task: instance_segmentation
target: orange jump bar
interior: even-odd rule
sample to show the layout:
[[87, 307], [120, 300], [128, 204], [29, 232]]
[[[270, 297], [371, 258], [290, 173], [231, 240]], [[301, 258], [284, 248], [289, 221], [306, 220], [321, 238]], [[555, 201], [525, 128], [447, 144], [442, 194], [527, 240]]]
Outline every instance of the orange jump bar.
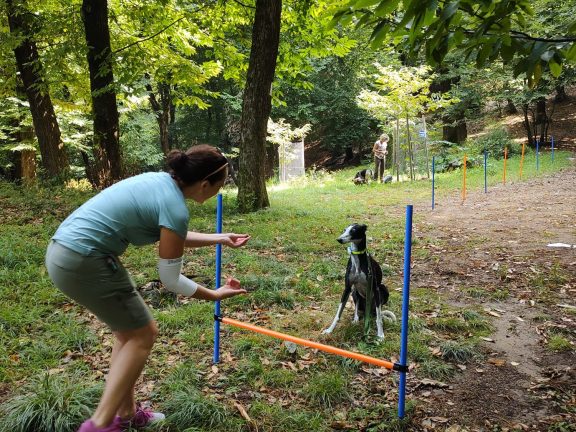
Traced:
[[216, 317], [216, 319], [224, 323], [255, 332], [283, 340], [286, 340], [294, 343], [352, 359], [371, 364], [389, 369], [400, 371], [404, 369], [401, 365], [361, 354], [345, 350], [304, 339], [299, 338], [253, 325], [244, 323], [236, 320], [224, 317]]

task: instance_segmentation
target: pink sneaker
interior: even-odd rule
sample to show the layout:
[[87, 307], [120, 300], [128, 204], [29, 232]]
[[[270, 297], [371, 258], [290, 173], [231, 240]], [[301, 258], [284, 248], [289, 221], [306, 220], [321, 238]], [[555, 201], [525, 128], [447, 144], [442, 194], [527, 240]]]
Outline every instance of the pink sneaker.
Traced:
[[86, 420], [80, 427], [77, 432], [122, 432], [122, 428], [118, 417], [116, 417], [110, 425], [106, 427], [102, 428], [97, 428], [94, 424], [91, 419]]
[[148, 426], [154, 423], [165, 419], [165, 415], [161, 413], [155, 412], [147, 408], [143, 408], [138, 403], [135, 415], [129, 420], [121, 421], [122, 426], [124, 429], [135, 428], [143, 428]]

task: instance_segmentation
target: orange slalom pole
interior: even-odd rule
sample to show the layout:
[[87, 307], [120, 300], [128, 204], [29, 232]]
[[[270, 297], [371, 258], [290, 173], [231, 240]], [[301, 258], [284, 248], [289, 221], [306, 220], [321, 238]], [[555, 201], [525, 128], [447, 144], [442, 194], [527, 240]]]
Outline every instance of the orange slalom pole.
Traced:
[[223, 323], [232, 325], [241, 328], [283, 340], [286, 340], [301, 345], [327, 352], [333, 354], [349, 358], [393, 370], [399, 370], [394, 363], [350, 351], [345, 350], [304, 339], [295, 337], [282, 333], [245, 323], [227, 317], [223, 317], [219, 319]]
[[522, 148], [522, 152], [520, 164], [520, 179], [522, 179], [523, 164], [524, 160], [525, 148], [525, 143], [523, 143]]
[[507, 183], [506, 182], [506, 172], [507, 154], [507, 147], [505, 147], [504, 150], [504, 158], [503, 175], [503, 184]]
[[467, 160], [467, 156], [465, 153], [463, 160], [463, 181], [462, 198], [463, 202], [466, 198], [466, 170]]

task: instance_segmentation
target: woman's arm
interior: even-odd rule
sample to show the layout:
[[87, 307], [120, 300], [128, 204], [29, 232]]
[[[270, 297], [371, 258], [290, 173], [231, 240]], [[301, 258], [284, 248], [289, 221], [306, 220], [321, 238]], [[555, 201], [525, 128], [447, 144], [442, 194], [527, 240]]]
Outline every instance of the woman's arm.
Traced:
[[220, 244], [234, 248], [242, 246], [250, 239], [250, 236], [246, 234], [224, 233], [218, 234], [208, 234], [189, 231], [186, 238], [184, 245], [191, 248], [215, 245], [216, 244]]
[[[246, 290], [241, 289], [239, 282], [235, 279], [229, 278], [226, 284], [217, 290], [213, 290], [206, 288], [187, 278], [181, 274], [182, 261], [182, 257], [184, 250], [185, 240], [173, 231], [166, 228], [161, 228], [159, 248], [159, 267], [160, 279], [168, 290], [196, 298], [215, 301], [246, 293]], [[249, 239], [245, 238], [244, 243]]]

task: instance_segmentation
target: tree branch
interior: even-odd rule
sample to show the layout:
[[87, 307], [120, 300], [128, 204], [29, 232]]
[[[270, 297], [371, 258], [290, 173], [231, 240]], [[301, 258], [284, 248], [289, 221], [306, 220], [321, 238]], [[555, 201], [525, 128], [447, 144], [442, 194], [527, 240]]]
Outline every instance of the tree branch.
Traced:
[[159, 31], [149, 36], [142, 39], [136, 41], [114, 51], [113, 54], [119, 53], [120, 52], [133, 46], [154, 38], [155, 37], [162, 33], [186, 17], [182, 16]]
[[255, 6], [252, 6], [244, 4], [238, 0], [232, 0], [236, 3], [242, 6], [242, 7], [256, 9]]
[[535, 41], [554, 43], [559, 43], [576, 42], [576, 37], [567, 37], [556, 39], [552, 39], [537, 37], [530, 36], [529, 34], [519, 31], [511, 30], [510, 33], [516, 35], [515, 37], [517, 38]]

